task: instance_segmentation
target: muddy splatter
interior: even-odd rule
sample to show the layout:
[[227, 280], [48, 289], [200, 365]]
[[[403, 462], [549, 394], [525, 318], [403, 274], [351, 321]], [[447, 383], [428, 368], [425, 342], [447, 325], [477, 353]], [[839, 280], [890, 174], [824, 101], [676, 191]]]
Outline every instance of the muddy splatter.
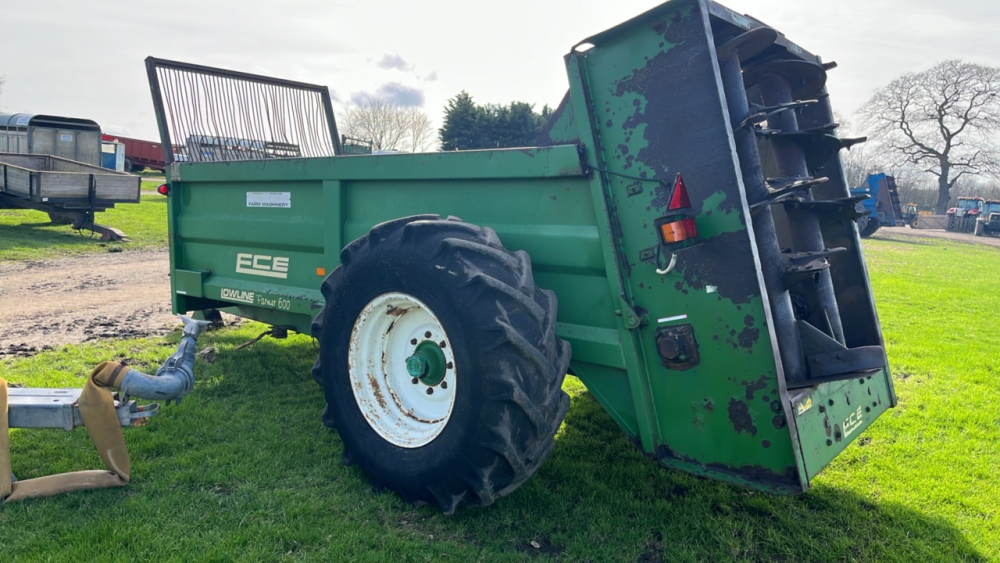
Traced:
[[755, 381], [751, 382], [743, 381], [740, 383], [745, 386], [745, 395], [747, 400], [753, 400], [756, 392], [766, 388], [767, 384], [767, 375], [763, 375]]
[[731, 399], [728, 406], [728, 411], [729, 417], [734, 429], [737, 433], [742, 432], [746, 432], [752, 435], [756, 435], [757, 429], [754, 425], [746, 403], [735, 399]]
[[702, 290], [708, 285], [716, 286], [718, 295], [731, 301], [735, 304], [748, 303], [752, 299], [760, 296], [760, 289], [756, 275], [756, 268], [747, 233], [743, 231], [718, 234], [704, 244], [683, 250], [678, 255], [677, 269], [681, 271], [688, 286], [696, 290]]

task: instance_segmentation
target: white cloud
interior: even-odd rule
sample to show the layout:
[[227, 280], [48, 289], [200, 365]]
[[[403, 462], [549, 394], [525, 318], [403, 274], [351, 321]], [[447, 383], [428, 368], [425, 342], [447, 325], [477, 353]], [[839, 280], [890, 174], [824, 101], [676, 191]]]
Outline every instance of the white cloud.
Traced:
[[356, 105], [363, 105], [373, 99], [379, 99], [401, 107], [423, 107], [425, 103], [424, 91], [407, 86], [397, 82], [391, 82], [381, 85], [374, 93], [362, 92], [357, 92], [351, 96], [351, 102]]
[[388, 70], [393, 69], [403, 71], [411, 70], [413, 66], [405, 61], [399, 54], [384, 54], [383, 57], [375, 64], [380, 68]]

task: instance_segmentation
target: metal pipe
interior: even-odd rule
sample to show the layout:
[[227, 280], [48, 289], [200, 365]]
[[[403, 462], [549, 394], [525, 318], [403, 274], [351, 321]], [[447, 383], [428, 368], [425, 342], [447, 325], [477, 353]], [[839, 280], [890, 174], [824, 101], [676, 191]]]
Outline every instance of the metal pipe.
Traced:
[[129, 369], [119, 386], [121, 392], [131, 396], [153, 400], [176, 401], [179, 405], [181, 398], [193, 389], [195, 380], [193, 372], [197, 337], [210, 323], [206, 321], [199, 321], [178, 315], [185, 325], [182, 334], [182, 338], [175, 353], [152, 375]]
[[[806, 375], [802, 352], [790, 297], [783, 280], [784, 272], [774, 223], [770, 207], [766, 207], [751, 216], [762, 274], [770, 305], [775, 333], [786, 380], [804, 379]], [[770, 195], [765, 183], [755, 133], [749, 127], [734, 131], [735, 143], [748, 203], [753, 204], [764, 200]], [[749, 106], [742, 76], [738, 52], [734, 51], [720, 60], [720, 72], [731, 123], [738, 124], [749, 115]]]
[[[812, 252], [826, 250], [818, 215], [814, 211], [805, 209], [787, 208], [793, 248], [797, 252]], [[834, 338], [843, 344], [845, 341], [831, 276], [829, 270], [822, 270], [817, 276], [812, 297], [816, 305], [825, 310]], [[810, 176], [802, 147], [793, 141], [776, 136], [772, 141], [777, 168], [783, 176], [804, 178]], [[767, 73], [758, 82], [763, 102], [767, 107], [793, 101], [789, 82], [783, 77], [773, 73]], [[799, 131], [795, 111], [787, 110], [768, 117], [768, 128], [788, 132]], [[805, 198], [807, 201], [813, 198], [807, 194]]]

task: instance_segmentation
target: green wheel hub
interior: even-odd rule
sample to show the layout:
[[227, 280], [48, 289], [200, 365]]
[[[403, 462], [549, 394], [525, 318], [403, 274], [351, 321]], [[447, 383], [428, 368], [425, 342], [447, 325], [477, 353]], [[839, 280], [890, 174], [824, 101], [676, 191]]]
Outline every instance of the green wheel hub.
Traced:
[[444, 379], [446, 372], [446, 361], [444, 353], [438, 344], [428, 339], [418, 344], [413, 354], [406, 359], [406, 366], [408, 373], [428, 386], [436, 386]]

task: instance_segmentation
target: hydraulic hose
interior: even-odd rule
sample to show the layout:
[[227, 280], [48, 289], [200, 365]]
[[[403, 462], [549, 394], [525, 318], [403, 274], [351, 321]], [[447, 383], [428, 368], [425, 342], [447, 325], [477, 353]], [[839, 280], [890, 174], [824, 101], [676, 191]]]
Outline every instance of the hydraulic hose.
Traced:
[[168, 404], [172, 400], [179, 404], [181, 399], [194, 388], [194, 380], [193, 367], [195, 362], [196, 340], [199, 334], [209, 325], [209, 321], [199, 321], [178, 315], [184, 324], [181, 341], [175, 353], [152, 375], [145, 374], [117, 362], [103, 362], [95, 368], [94, 381], [99, 385], [116, 388], [126, 395], [153, 400], [164, 400]]
[[195, 344], [197, 337], [208, 325], [208, 321], [198, 321], [180, 316], [184, 324], [182, 338], [177, 350], [153, 376], [130, 369], [117, 362], [102, 362], [92, 371], [77, 401], [80, 416], [107, 470], [86, 470], [21, 480], [15, 479], [11, 471], [8, 431], [8, 402], [6, 382], [0, 377], [0, 502], [5, 503], [34, 498], [44, 497], [71, 491], [126, 486], [130, 480], [130, 462], [114, 398], [108, 387], [120, 389], [125, 394], [142, 398], [180, 401], [194, 386], [193, 366], [195, 359]]

